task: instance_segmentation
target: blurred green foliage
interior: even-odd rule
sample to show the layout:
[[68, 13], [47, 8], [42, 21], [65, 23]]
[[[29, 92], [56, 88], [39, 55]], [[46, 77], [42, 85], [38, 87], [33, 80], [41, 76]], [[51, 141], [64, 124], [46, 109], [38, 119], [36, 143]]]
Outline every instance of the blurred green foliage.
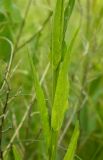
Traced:
[[[62, 160], [67, 149], [69, 140], [72, 135], [77, 110], [79, 114], [80, 124], [80, 134], [78, 146], [76, 151], [75, 160], [79, 159], [84, 160], [103, 160], [103, 85], [103, 20], [103, 2], [100, 0], [78, 0], [75, 5], [72, 17], [70, 19], [69, 25], [66, 33], [66, 37], [65, 41], [69, 44], [78, 26], [80, 25], [80, 30], [76, 41], [72, 51], [71, 62], [69, 71], [70, 87], [69, 105], [70, 109], [66, 114], [63, 126], [61, 130], [60, 138], [60, 142], [58, 146], [58, 160]], [[35, 160], [46, 159], [46, 155], [42, 152], [46, 149], [43, 144], [42, 129], [40, 121], [40, 116], [37, 105], [37, 100], [32, 100], [33, 95], [34, 97], [32, 72], [28, 60], [28, 52], [31, 54], [32, 58], [40, 77], [42, 77], [48, 64], [50, 58], [51, 48], [52, 20], [51, 17], [44, 29], [33, 39], [18, 51], [17, 49], [20, 46], [36, 33], [40, 28], [48, 16], [49, 11], [54, 11], [56, 0], [33, 0], [27, 17], [26, 17], [24, 26], [16, 51], [8, 80], [5, 87], [1, 93], [0, 89], [0, 115], [2, 115], [2, 108], [6, 100], [6, 94], [9, 83], [10, 88], [10, 92], [8, 104], [8, 108], [3, 129], [3, 133], [2, 150], [5, 152], [10, 141], [21, 122], [23, 123], [13, 141], [14, 148], [10, 147], [5, 158], [9, 160], [16, 159], [14, 155], [19, 153], [26, 160]], [[10, 45], [3, 37], [7, 38], [14, 46], [16, 42], [18, 33], [21, 25], [24, 19], [25, 10], [28, 2], [28, 0], [1, 0], [0, 3], [0, 87], [5, 77], [6, 69], [10, 59], [11, 49]], [[51, 69], [50, 66], [42, 84], [46, 98], [49, 114], [51, 113], [52, 95], [51, 91], [52, 89], [52, 78]], [[24, 121], [23, 122], [22, 118], [30, 105], [30, 109]]]

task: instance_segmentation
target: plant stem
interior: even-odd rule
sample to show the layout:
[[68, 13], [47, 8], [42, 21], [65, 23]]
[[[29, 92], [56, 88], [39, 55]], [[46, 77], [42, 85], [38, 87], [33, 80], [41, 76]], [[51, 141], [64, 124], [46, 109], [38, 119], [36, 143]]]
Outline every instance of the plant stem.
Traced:
[[2, 145], [2, 138], [3, 134], [2, 136], [3, 131], [3, 127], [5, 118], [5, 115], [7, 110], [9, 97], [10, 92], [10, 88], [8, 83], [6, 82], [8, 86], [8, 90], [7, 90], [5, 104], [4, 105], [2, 115], [4, 116], [1, 118], [0, 129], [0, 160], [3, 160], [3, 156]]
[[56, 160], [57, 152], [58, 138], [58, 132], [56, 132], [52, 130], [51, 131], [51, 146], [50, 151], [49, 160]]

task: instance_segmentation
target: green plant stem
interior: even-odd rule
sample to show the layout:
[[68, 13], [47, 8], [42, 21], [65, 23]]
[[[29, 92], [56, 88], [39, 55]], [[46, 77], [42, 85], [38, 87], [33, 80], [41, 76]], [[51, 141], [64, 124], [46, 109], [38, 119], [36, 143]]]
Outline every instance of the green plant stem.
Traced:
[[[50, 153], [51, 152], [50, 156], [50, 160], [56, 160], [57, 152], [58, 138], [59, 132], [57, 131], [56, 133], [52, 128], [51, 131], [51, 144], [50, 151], [51, 149]], [[53, 93], [52, 98], [52, 107], [53, 105], [55, 94], [57, 84], [58, 76], [59, 72], [60, 64], [59, 64], [56, 70], [53, 70], [53, 91], [52, 95]]]
[[57, 153], [58, 139], [58, 131], [56, 132], [52, 130], [51, 131], [51, 144], [50, 149], [49, 160], [56, 160]]
[[59, 68], [58, 66], [57, 69], [53, 71], [53, 102], [54, 100], [54, 99], [56, 88], [58, 78]]
[[[51, 127], [51, 138], [50, 149], [49, 156], [49, 160], [56, 160], [57, 151], [58, 139], [58, 133], [60, 132], [55, 132]], [[53, 76], [52, 74], [53, 78], [52, 76], [53, 80], [53, 84], [52, 99], [52, 107], [53, 105], [55, 94], [57, 82], [58, 78], [59, 68], [58, 66], [56, 70], [53, 69], [53, 62], [52, 64], [52, 72]]]

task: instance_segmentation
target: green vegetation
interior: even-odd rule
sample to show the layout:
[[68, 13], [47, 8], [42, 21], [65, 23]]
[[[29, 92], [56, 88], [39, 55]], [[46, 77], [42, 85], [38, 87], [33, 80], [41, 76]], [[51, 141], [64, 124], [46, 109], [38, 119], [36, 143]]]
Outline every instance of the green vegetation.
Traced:
[[102, 143], [103, 139], [103, 108], [102, 110], [103, 102], [103, 50], [102, 39], [103, 11], [103, 2], [99, 0], [25, 0], [1, 0], [0, 3], [0, 160], [103, 160], [103, 147]]

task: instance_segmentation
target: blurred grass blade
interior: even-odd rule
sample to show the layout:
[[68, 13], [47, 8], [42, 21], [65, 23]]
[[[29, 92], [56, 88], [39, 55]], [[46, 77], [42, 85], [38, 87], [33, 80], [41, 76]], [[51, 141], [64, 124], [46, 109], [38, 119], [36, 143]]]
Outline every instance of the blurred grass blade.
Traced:
[[5, 160], [9, 160], [9, 153], [7, 151], [6, 155], [3, 155], [3, 159]]
[[66, 154], [64, 158], [64, 160], [73, 160], [75, 153], [76, 148], [79, 135], [79, 123], [77, 120], [76, 124], [72, 137], [70, 143]]
[[29, 54], [29, 59], [31, 67], [33, 74], [34, 85], [37, 98], [37, 100], [41, 116], [42, 127], [43, 129], [46, 142], [47, 146], [49, 145], [50, 139], [49, 141], [50, 137], [50, 132], [49, 123], [48, 110], [46, 105], [45, 98], [44, 94], [39, 82], [35, 67], [33, 63], [33, 61], [30, 55]]
[[[80, 30], [80, 25], [79, 25], [74, 34], [71, 40], [70, 45], [68, 45], [67, 49], [67, 53], [70, 52], [71, 53], [73, 46], [75, 42], [77, 36]], [[70, 56], [71, 56], [71, 55], [70, 54]]]
[[76, 31], [73, 37], [69, 46], [65, 55], [64, 60], [61, 65], [60, 68], [60, 72], [59, 72], [57, 84], [56, 91], [54, 99], [54, 102], [52, 112], [52, 127], [55, 131], [59, 131], [62, 125], [64, 117], [64, 114], [67, 108], [68, 104], [68, 100], [69, 88], [68, 71], [69, 66], [70, 62], [70, 57], [72, 48], [80, 28], [80, 26], [79, 26]]
[[57, 68], [62, 56], [61, 53], [62, 45], [63, 35], [63, 31], [64, 15], [64, 0], [57, 0], [55, 11], [54, 16], [53, 24], [52, 39], [52, 61], [54, 69], [55, 69]]
[[12, 147], [12, 149], [14, 157], [15, 160], [22, 160], [22, 157], [19, 150], [18, 149], [14, 144]]
[[64, 36], [67, 29], [68, 23], [68, 22], [70, 18], [74, 7], [75, 1], [76, 0], [69, 0], [66, 7], [64, 14]]

